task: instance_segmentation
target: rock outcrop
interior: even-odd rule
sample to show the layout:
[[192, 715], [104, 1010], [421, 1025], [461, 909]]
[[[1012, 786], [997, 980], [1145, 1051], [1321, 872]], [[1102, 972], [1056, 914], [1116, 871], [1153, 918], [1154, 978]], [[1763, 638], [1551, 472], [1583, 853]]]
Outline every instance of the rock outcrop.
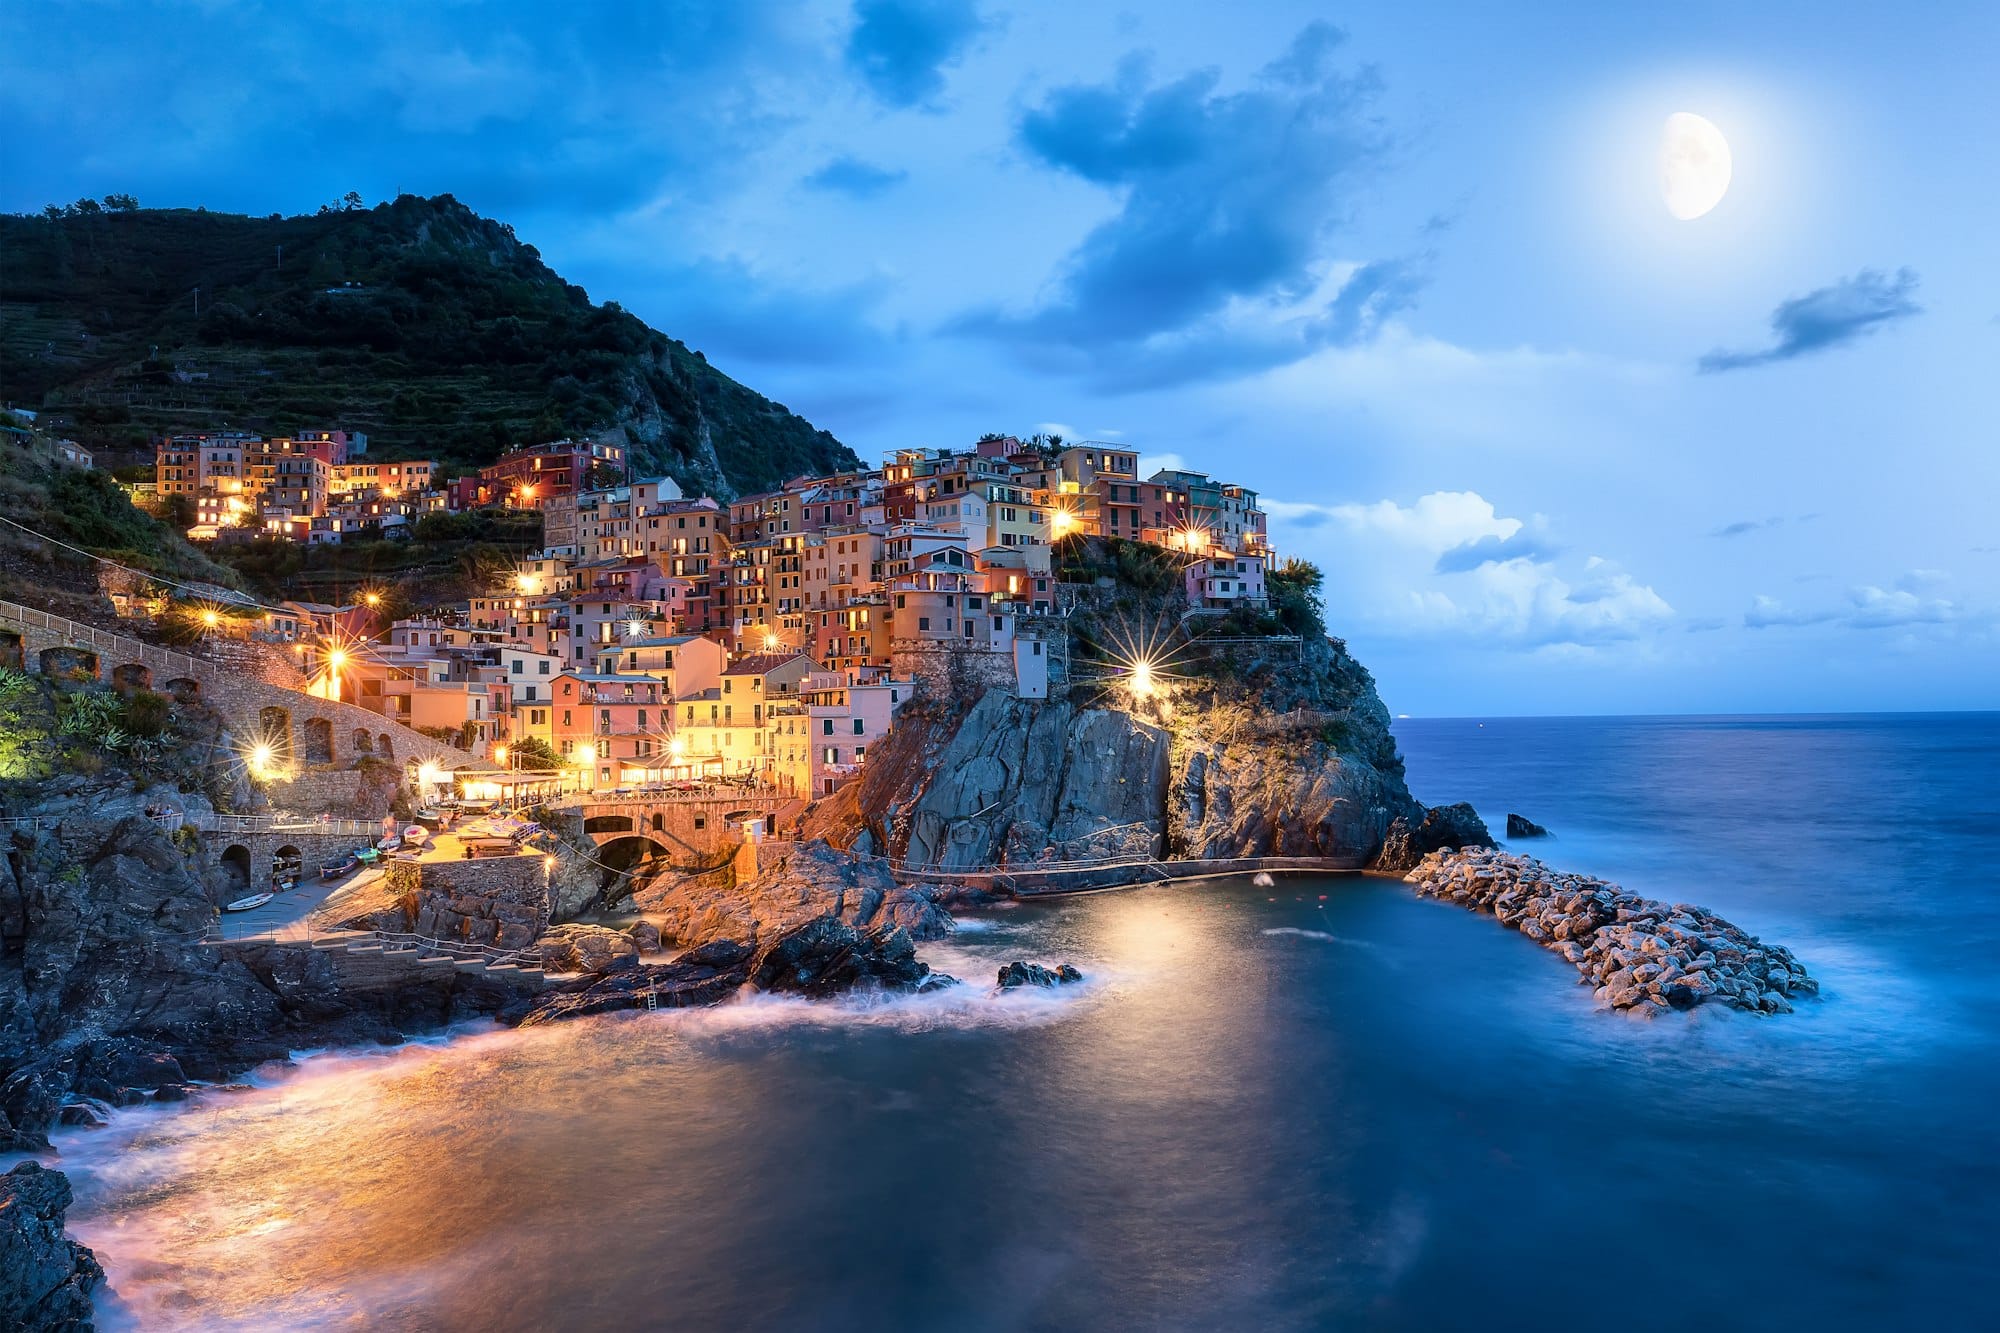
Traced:
[[822, 998], [857, 992], [910, 993], [956, 984], [955, 978], [934, 972], [917, 957], [910, 934], [894, 926], [861, 929], [830, 914], [811, 918], [773, 934], [757, 946], [722, 938], [688, 951], [666, 964], [635, 964], [554, 987], [500, 1012], [500, 1021], [519, 1026], [533, 1026], [564, 1019], [634, 1009], [699, 1007], [720, 1003], [747, 986], [759, 991]]
[[1544, 838], [1552, 836], [1548, 829], [1519, 814], [1510, 812], [1506, 817], [1506, 838], [1513, 839]]
[[1689, 1008], [1709, 1002], [1761, 1013], [1791, 1012], [1793, 998], [1817, 994], [1819, 987], [1788, 949], [1762, 941], [1703, 908], [1648, 899], [1596, 878], [1554, 871], [1533, 858], [1484, 850], [1429, 854], [1405, 877], [1421, 895], [1449, 900], [1489, 914], [1568, 959], [1608, 1007], [1649, 1012]]
[[67, 1238], [62, 1227], [73, 1196], [67, 1177], [31, 1161], [19, 1164], [0, 1179], [0, 1326], [10, 1329], [88, 1332], [92, 1327], [91, 1295], [105, 1277], [91, 1250]]
[[756, 942], [826, 915], [863, 931], [891, 925], [920, 940], [944, 938], [953, 928], [945, 905], [962, 895], [936, 886], [899, 884], [883, 863], [843, 853], [818, 840], [800, 844], [785, 860], [749, 882], [736, 883], [713, 877], [695, 877], [677, 881], [660, 891], [635, 894], [641, 906], [658, 917], [660, 935], [687, 947], [722, 939]]
[[1375, 868], [1390, 873], [1403, 873], [1431, 853], [1469, 848], [1491, 848], [1493, 838], [1470, 803], [1457, 804], [1429, 808], [1416, 822], [1399, 817], [1388, 830], [1375, 863]]
[[1003, 990], [1027, 986], [1050, 988], [1060, 985], [1081, 982], [1084, 978], [1079, 970], [1068, 964], [1061, 964], [1053, 968], [1030, 962], [1017, 960], [999, 967], [997, 977], [997, 986]]
[[630, 935], [601, 926], [578, 923], [569, 923], [551, 927], [538, 941], [544, 970], [556, 973], [602, 973], [637, 965], [641, 948]]

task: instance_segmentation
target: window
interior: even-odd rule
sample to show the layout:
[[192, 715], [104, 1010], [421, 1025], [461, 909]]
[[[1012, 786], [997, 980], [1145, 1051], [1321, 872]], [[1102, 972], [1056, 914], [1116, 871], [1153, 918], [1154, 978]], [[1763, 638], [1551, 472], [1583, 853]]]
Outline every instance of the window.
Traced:
[[823, 719], [823, 734], [829, 736], [835, 734], [835, 724], [834, 719], [830, 718]]
[[828, 765], [838, 764], [837, 751], [836, 747], [826, 747], [824, 751], [823, 762]]
[[856, 717], [853, 721], [853, 731], [855, 735], [861, 735], [865, 734], [865, 724], [863, 719]]

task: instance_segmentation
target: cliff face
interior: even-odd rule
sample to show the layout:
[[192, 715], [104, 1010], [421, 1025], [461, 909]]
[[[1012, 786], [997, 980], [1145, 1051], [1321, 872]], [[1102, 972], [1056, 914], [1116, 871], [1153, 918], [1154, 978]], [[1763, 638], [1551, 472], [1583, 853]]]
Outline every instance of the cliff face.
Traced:
[[1026, 702], [994, 689], [961, 713], [941, 701], [912, 706], [873, 757], [863, 780], [812, 810], [803, 831], [858, 850], [880, 852], [941, 870], [1123, 855], [1195, 859], [1269, 855], [1314, 856], [1393, 869], [1435, 847], [1487, 841], [1478, 822], [1427, 810], [1408, 792], [1384, 707], [1367, 672], [1335, 641], [1322, 637], [1205, 649], [1197, 640], [1171, 655], [1160, 698], [1135, 703], [1116, 691], [1073, 687], [1070, 698]]

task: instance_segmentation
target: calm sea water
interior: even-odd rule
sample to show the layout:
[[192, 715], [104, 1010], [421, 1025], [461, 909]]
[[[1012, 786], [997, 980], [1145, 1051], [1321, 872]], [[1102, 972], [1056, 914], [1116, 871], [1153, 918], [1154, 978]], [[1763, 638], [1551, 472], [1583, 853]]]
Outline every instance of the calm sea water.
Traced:
[[[1556, 830], [1544, 857], [1668, 898], [1701, 902], [1794, 949], [1825, 985], [1825, 999], [1778, 1020], [1708, 1010], [1651, 1021], [1599, 1012], [1562, 960], [1491, 922], [1375, 879], [1210, 882], [1033, 905], [981, 917], [932, 959], [974, 982], [956, 993], [870, 1006], [757, 1001], [699, 1014], [631, 1015], [524, 1033], [478, 1032], [385, 1054], [320, 1056], [200, 1107], [138, 1112], [58, 1144], [80, 1190], [74, 1224], [105, 1261], [118, 1295], [108, 1323], [147, 1327], [1032, 1329], [1963, 1328], [2000, 1326], [2000, 1160], [1993, 1117], [2000, 1101], [2000, 715], [1954, 717], [1444, 721], [1400, 724], [1414, 788], [1428, 800], [1470, 798], [1495, 825], [1512, 808]], [[1074, 960], [1092, 978], [1079, 992], [995, 995], [985, 984], [999, 959]]]

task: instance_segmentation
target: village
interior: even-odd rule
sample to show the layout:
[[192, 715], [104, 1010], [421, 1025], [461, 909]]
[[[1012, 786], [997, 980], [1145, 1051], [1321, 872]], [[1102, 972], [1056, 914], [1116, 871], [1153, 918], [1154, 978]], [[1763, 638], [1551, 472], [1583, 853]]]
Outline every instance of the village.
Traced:
[[1002, 686], [1022, 698], [1045, 698], [1063, 670], [1056, 544], [1075, 534], [1168, 547], [1180, 559], [1191, 615], [1263, 606], [1271, 546], [1256, 492], [1182, 468], [1143, 470], [1131, 446], [990, 434], [968, 449], [899, 449], [878, 468], [796, 478], [777, 490], [725, 500], [686, 496], [671, 478], [633, 478], [621, 446], [573, 439], [512, 451], [473, 474], [445, 478], [429, 460], [370, 461], [362, 434], [331, 429], [270, 438], [237, 432], [175, 435], [158, 444], [154, 482], [129, 488], [141, 506], [193, 505], [192, 540], [220, 543], [272, 537], [310, 545], [409, 535], [423, 514], [499, 509], [539, 514], [542, 540], [480, 596], [392, 613], [389, 589], [357, 582], [348, 604], [260, 603], [222, 593], [192, 609], [185, 594], [135, 585], [113, 599], [128, 616], [198, 615], [205, 640], [239, 639], [283, 649], [313, 695], [362, 707], [483, 759], [485, 771], [456, 774], [467, 793], [505, 800], [529, 789], [608, 794], [727, 784], [811, 800], [857, 776], [903, 706], [921, 693]]

